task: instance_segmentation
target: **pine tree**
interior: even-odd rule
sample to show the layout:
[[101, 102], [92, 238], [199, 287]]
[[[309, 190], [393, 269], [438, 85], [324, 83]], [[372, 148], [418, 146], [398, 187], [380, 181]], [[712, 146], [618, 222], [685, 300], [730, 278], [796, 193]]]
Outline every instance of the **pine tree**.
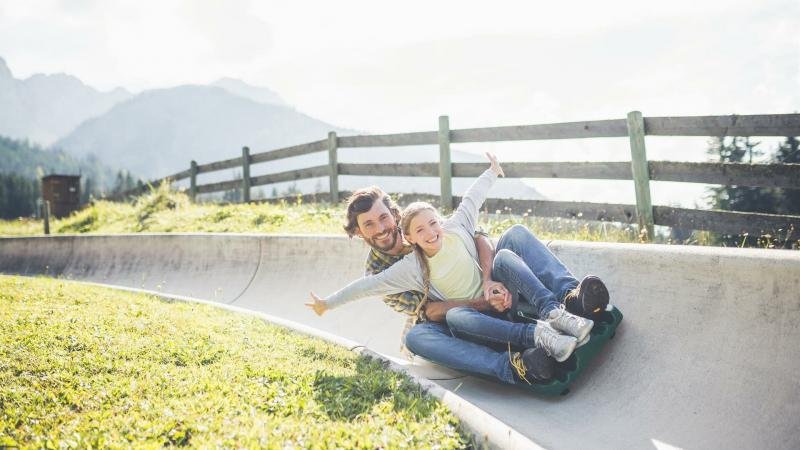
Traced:
[[7, 219], [29, 216], [34, 213], [36, 205], [36, 200], [40, 194], [39, 184], [38, 180], [28, 178], [15, 174], [4, 174], [0, 173], [0, 217]]
[[[800, 215], [800, 188], [794, 189], [787, 188], [776, 190], [776, 194], [779, 199], [778, 201], [777, 212], [781, 214], [796, 215]], [[778, 163], [783, 163], [800, 164], [800, 140], [796, 137], [787, 137], [785, 141], [781, 143], [773, 158], [773, 162]], [[800, 234], [800, 229], [796, 231]]]
[[[709, 205], [715, 209], [743, 212], [776, 213], [779, 201], [775, 189], [758, 187], [728, 185], [708, 189]], [[757, 148], [760, 142], [751, 141], [749, 137], [739, 137], [735, 136], [730, 138], [722, 137], [713, 138], [709, 143], [708, 154], [721, 163], [740, 163], [745, 162], [752, 163], [754, 158], [763, 156], [763, 152]], [[738, 235], [721, 235], [716, 239], [722, 244], [728, 246], [754, 246], [761, 247], [765, 246], [764, 237], [760, 236]], [[764, 230], [768, 235], [773, 236], [777, 230]]]

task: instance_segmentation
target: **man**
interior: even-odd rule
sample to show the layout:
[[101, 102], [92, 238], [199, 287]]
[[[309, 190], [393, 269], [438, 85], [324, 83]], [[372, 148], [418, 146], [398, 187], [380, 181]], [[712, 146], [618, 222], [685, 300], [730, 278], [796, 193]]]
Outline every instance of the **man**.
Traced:
[[[480, 338], [471, 335], [474, 342], [454, 336], [455, 332], [444, 323], [448, 311], [479, 312], [495, 316], [511, 306], [511, 295], [503, 284], [492, 280], [491, 276], [494, 253], [491, 242], [483, 232], [476, 232], [475, 239], [483, 276], [483, 296], [472, 300], [440, 301], [432, 299], [422, 306], [423, 293], [411, 291], [384, 297], [384, 302], [395, 310], [409, 316], [403, 334], [406, 347], [413, 353], [426, 359], [455, 369], [492, 376], [510, 384], [543, 381], [552, 377], [555, 362], [540, 348], [531, 348], [521, 352], [507, 351], [491, 342], [481, 342]], [[365, 241], [371, 248], [366, 261], [367, 274], [379, 273], [398, 261], [413, 250], [404, 242], [399, 229], [400, 211], [395, 202], [379, 188], [375, 186], [358, 190], [348, 199], [345, 230], [350, 237], [357, 236]]]

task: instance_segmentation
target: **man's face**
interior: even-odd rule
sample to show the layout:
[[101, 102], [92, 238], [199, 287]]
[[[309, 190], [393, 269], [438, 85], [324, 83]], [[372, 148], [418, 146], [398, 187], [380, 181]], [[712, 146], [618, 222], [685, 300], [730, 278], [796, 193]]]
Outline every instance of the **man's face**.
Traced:
[[397, 223], [390, 210], [386, 207], [382, 201], [376, 201], [368, 212], [361, 213], [357, 217], [358, 228], [355, 233], [369, 245], [377, 250], [385, 252], [392, 250], [395, 246], [400, 238]]

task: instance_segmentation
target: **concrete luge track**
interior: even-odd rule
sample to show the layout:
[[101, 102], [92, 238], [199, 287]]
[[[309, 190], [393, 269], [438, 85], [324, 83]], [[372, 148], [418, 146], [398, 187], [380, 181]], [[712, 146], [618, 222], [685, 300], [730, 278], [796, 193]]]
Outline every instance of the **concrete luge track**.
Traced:
[[[800, 252], [642, 245], [564, 242], [552, 242], [549, 247], [579, 276], [592, 272], [606, 279], [614, 302], [626, 315], [614, 339], [571, 388], [571, 394], [557, 398], [538, 397], [518, 389], [417, 362], [411, 369], [452, 390], [546, 448], [573, 448], [800, 448]], [[65, 236], [0, 239], [0, 272], [27, 275], [49, 275], [199, 298], [259, 311], [298, 322], [356, 341], [390, 357], [400, 357], [398, 336], [404, 319], [375, 298], [356, 302], [318, 318], [303, 305], [310, 289], [326, 295], [362, 273], [366, 249], [360, 241], [330, 236], [281, 236], [198, 234], [141, 234], [110, 236]]]

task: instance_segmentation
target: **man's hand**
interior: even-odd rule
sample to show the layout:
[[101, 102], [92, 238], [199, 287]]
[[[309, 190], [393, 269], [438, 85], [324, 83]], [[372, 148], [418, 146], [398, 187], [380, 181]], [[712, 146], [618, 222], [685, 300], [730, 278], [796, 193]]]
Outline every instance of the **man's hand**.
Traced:
[[310, 292], [311, 298], [313, 299], [313, 303], [305, 303], [305, 305], [312, 309], [318, 316], [322, 316], [328, 309], [325, 301], [321, 298], [317, 296], [314, 292]]
[[511, 294], [502, 283], [492, 280], [486, 280], [483, 285], [483, 289], [484, 297], [489, 304], [498, 312], [503, 312], [509, 309], [512, 303], [511, 298]]

